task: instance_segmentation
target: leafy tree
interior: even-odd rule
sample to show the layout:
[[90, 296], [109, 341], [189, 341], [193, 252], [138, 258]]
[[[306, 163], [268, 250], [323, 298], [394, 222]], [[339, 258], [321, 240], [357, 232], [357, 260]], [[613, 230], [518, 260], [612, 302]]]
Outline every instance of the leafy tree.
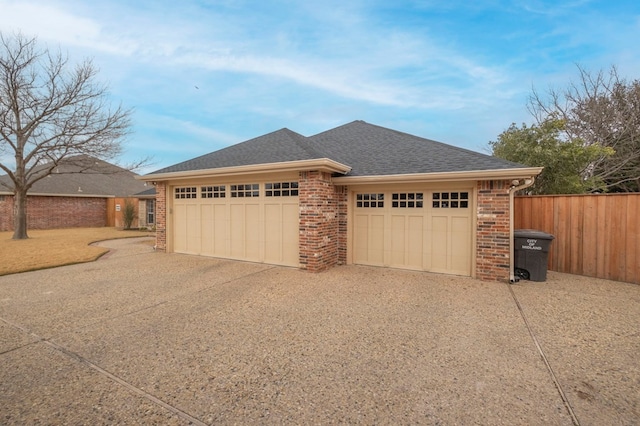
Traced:
[[615, 153], [595, 158], [583, 172], [585, 178], [598, 180], [601, 184], [593, 188], [610, 192], [640, 192], [640, 80], [628, 81], [620, 77], [614, 66], [607, 72], [592, 73], [579, 66], [579, 79], [561, 90], [551, 89], [543, 96], [534, 90], [529, 103], [529, 108], [539, 124], [550, 119], [559, 119], [564, 121], [565, 125], [562, 131], [567, 140], [579, 140], [586, 146], [610, 147]]
[[45, 49], [39, 49], [35, 38], [29, 39], [18, 33], [10, 37], [0, 33], [0, 168], [11, 179], [14, 196], [14, 239], [28, 239], [26, 207], [27, 193], [33, 184], [49, 175], [62, 160], [83, 154], [104, 159], [115, 158], [121, 151], [121, 139], [129, 132], [131, 111], [120, 107], [112, 108], [107, 101], [107, 87], [96, 82], [97, 70], [89, 59], [72, 67], [67, 56]]
[[543, 172], [536, 178], [535, 184], [528, 190], [533, 194], [563, 194], [582, 193], [603, 187], [601, 180], [597, 176], [584, 177], [585, 171], [595, 159], [613, 154], [611, 148], [602, 147], [598, 145], [584, 145], [579, 139], [569, 140], [563, 140], [562, 136], [565, 126], [563, 120], [548, 120], [536, 125], [528, 126], [524, 123], [520, 128], [513, 124], [505, 131], [499, 135], [497, 140], [489, 143], [494, 156], [534, 167], [544, 166]]

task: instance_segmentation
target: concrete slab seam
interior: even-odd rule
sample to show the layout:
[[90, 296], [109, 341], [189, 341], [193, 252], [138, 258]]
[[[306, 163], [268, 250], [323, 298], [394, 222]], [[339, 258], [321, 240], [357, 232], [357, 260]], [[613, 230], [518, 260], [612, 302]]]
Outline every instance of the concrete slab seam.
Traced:
[[507, 285], [514, 301], [519, 311], [525, 325], [542, 359], [563, 402], [573, 422], [574, 426], [580, 426], [580, 423], [576, 416], [570, 403], [564, 392], [560, 383], [546, 355], [526, 317], [523, 309], [516, 296], [515, 292], [513, 291], [512, 284], [508, 283], [505, 285]]
[[69, 350], [66, 348], [42, 337], [19, 325], [0, 318], [5, 323], [37, 339], [37, 341], [31, 343], [42, 343], [72, 359], [92, 369], [101, 375], [117, 383], [130, 391], [171, 412], [194, 425], [201, 426], [208, 426], [207, 424], [185, 412], [163, 401], [149, 393], [135, 386], [107, 371], [78, 354]]

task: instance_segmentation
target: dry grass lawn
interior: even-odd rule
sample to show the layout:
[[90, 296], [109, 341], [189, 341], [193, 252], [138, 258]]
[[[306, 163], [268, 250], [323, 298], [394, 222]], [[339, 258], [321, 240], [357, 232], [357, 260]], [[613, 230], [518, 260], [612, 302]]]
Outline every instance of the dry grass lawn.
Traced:
[[85, 262], [94, 261], [108, 251], [104, 248], [88, 245], [94, 242], [130, 237], [151, 236], [154, 232], [142, 231], [126, 231], [115, 228], [104, 227], [100, 228], [81, 228], [46, 230], [28, 230], [29, 240], [12, 240], [13, 232], [0, 232], [0, 276], [10, 274]]

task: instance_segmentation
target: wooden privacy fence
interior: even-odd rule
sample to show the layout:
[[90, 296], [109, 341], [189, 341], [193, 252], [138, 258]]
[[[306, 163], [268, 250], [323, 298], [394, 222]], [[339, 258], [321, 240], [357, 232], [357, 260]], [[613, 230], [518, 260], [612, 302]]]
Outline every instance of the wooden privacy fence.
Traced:
[[549, 269], [555, 271], [640, 284], [640, 193], [627, 194], [561, 195], [557, 196], [519, 196], [515, 198], [514, 225], [515, 229], [535, 229], [544, 231], [555, 236], [549, 255]]

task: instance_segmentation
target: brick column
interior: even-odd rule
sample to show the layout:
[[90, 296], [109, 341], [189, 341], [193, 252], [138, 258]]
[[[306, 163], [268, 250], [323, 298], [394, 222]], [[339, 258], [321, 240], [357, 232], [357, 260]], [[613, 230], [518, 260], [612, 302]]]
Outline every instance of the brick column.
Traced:
[[315, 171], [300, 172], [299, 177], [299, 256], [301, 268], [311, 272], [318, 272], [327, 269], [338, 264], [338, 197], [331, 181], [331, 173]]
[[159, 182], [156, 186], [156, 251], [166, 251], [166, 231], [167, 193], [167, 185], [163, 182]]
[[343, 265], [347, 263], [347, 237], [348, 233], [347, 229], [348, 215], [348, 191], [346, 186], [336, 186], [335, 191], [337, 200], [338, 226], [337, 236], [338, 240], [338, 264]]
[[510, 277], [509, 262], [510, 255], [509, 250], [509, 222], [510, 218], [509, 205], [509, 181], [478, 181], [477, 211], [477, 239], [476, 276], [479, 280], [508, 282]]

